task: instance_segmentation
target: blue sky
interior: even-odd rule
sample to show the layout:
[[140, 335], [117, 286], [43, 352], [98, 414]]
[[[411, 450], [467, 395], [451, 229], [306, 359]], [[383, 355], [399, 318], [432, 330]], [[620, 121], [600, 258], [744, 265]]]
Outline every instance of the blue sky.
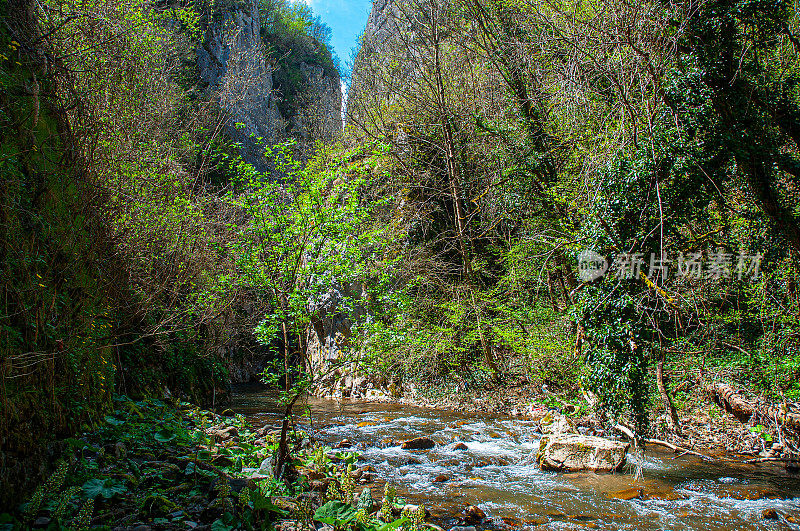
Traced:
[[366, 25], [367, 19], [372, 6], [372, 0], [300, 0], [311, 6], [315, 15], [319, 15], [322, 19], [332, 30], [332, 44], [343, 66], [347, 67], [350, 63], [351, 51], [356, 45], [357, 40]]

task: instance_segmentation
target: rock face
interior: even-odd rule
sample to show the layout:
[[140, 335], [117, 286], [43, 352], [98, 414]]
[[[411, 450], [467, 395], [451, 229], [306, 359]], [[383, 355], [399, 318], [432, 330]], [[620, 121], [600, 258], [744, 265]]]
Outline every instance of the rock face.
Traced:
[[305, 91], [299, 103], [303, 107], [289, 120], [282, 116], [278, 106], [281, 97], [273, 83], [273, 66], [267, 61], [268, 55], [261, 36], [262, 30], [259, 17], [258, 0], [245, 0], [233, 8], [216, 10], [205, 28], [203, 40], [197, 51], [197, 61], [200, 80], [204, 88], [216, 97], [223, 111], [228, 114], [225, 131], [233, 141], [241, 144], [243, 158], [260, 171], [269, 171], [270, 165], [263, 155], [264, 147], [286, 140], [291, 133], [303, 140], [329, 139], [341, 132], [341, 113], [342, 99], [340, 78], [327, 76], [321, 66], [303, 63], [299, 67]]
[[[362, 286], [355, 284], [345, 286], [338, 282], [333, 282], [327, 290], [323, 292], [321, 296], [308, 302], [308, 310], [314, 317], [307, 338], [308, 354], [314, 374], [323, 374], [329, 363], [340, 358], [343, 348], [348, 345], [353, 320], [358, 318], [363, 313], [357, 308], [350, 310], [353, 301], [359, 299], [362, 293]], [[339, 375], [330, 375], [327, 387], [331, 387], [331, 380]], [[349, 388], [352, 389], [355, 382], [350, 382]]]
[[311, 324], [306, 334], [307, 353], [312, 372], [317, 379], [312, 390], [315, 395], [337, 399], [348, 398], [384, 402], [401, 398], [403, 391], [401, 383], [385, 376], [375, 375], [368, 378], [358, 373], [358, 363], [342, 363], [352, 354], [350, 341], [351, 331], [354, 324], [365, 319], [366, 312], [361, 303], [365, 297], [363, 283], [344, 283], [333, 279], [319, 297], [308, 301], [308, 310], [312, 317]]
[[629, 444], [596, 437], [571, 434], [563, 435], [545, 436], [541, 439], [537, 457], [537, 461], [541, 469], [568, 472], [587, 470], [605, 472], [618, 471], [625, 465]]
[[401, 64], [405, 62], [398, 55], [398, 50], [402, 50], [402, 46], [397, 45], [398, 36], [408, 29], [403, 22], [405, 18], [395, 0], [374, 0], [364, 33], [361, 39], [361, 46], [354, 61], [350, 86], [348, 91], [347, 112], [348, 122], [358, 125], [364, 122], [368, 113], [368, 108], [375, 102], [374, 98], [388, 100], [392, 99], [392, 88], [386, 86], [376, 73], [386, 66], [387, 57], [399, 65], [395, 79], [399, 85], [403, 84], [401, 79], [408, 74], [407, 68]]
[[374, 0], [372, 9], [369, 16], [362, 40], [362, 45], [374, 48], [391, 36], [393, 30], [390, 21], [396, 18], [391, 15], [396, 12], [397, 8], [394, 0]]
[[278, 110], [272, 82], [272, 70], [266, 61], [260, 34], [261, 29], [256, 0], [250, 0], [235, 10], [225, 10], [215, 13], [205, 31], [202, 44], [198, 48], [198, 66], [201, 82], [216, 94], [221, 107], [229, 116], [226, 126], [226, 132], [234, 141], [242, 144], [243, 157], [261, 171], [266, 171], [267, 167], [258, 147], [250, 135], [263, 138], [267, 142], [275, 142], [284, 135], [285, 126]]
[[342, 130], [342, 102], [341, 81], [339, 77], [333, 77], [326, 75], [324, 67], [318, 65], [300, 62], [300, 71], [304, 79], [305, 93], [300, 111], [292, 118], [292, 130], [297, 131], [304, 140], [329, 139], [336, 137]]

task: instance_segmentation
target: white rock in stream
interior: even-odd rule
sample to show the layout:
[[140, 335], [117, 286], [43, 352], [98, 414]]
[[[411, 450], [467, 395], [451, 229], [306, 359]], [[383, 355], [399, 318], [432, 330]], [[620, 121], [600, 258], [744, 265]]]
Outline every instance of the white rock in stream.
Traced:
[[544, 436], [540, 441], [537, 460], [541, 469], [568, 472], [587, 470], [607, 472], [620, 470], [625, 463], [630, 443], [612, 441], [598, 437], [569, 434], [568, 435]]

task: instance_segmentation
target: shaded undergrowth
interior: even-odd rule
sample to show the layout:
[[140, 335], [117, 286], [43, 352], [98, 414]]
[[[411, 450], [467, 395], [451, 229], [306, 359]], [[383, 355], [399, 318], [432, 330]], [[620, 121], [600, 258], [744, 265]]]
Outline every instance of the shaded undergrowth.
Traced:
[[115, 409], [96, 430], [64, 441], [67, 449], [57, 462], [55, 472], [19, 505], [0, 515], [0, 531], [16, 529], [138, 529], [210, 529], [215, 531], [238, 529], [271, 529], [280, 522], [311, 531], [323, 523], [338, 530], [385, 531], [401, 527], [409, 531], [418, 531], [424, 519], [424, 507], [407, 506], [389, 486], [382, 502], [374, 500], [369, 486], [356, 493], [356, 480], [363, 471], [354, 469], [357, 452], [338, 452], [315, 443], [305, 432], [294, 430], [289, 433], [291, 457], [287, 475], [279, 480], [272, 475], [279, 434], [266, 428], [256, 429], [242, 415], [220, 415], [186, 403], [155, 400], [135, 401], [125, 396], [114, 397]]

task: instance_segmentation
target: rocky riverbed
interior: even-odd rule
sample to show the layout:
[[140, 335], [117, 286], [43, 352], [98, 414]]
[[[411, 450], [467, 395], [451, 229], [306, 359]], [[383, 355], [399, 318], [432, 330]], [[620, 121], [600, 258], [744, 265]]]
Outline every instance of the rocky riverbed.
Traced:
[[[540, 422], [494, 413], [461, 412], [423, 408], [406, 404], [337, 400], [309, 399], [307, 406], [312, 415], [302, 423], [321, 442], [359, 452], [358, 465], [370, 473], [363, 485], [380, 490], [387, 481], [397, 486], [399, 492], [413, 503], [425, 504], [435, 522], [443, 528], [468, 527], [502, 529], [525, 528], [558, 529], [594, 528], [599, 529], [800, 529], [800, 475], [777, 465], [707, 462], [691, 455], [679, 456], [657, 448], [627, 455], [626, 465], [615, 475], [590, 472], [563, 473], [542, 471], [536, 461], [542, 436]], [[235, 391], [232, 407], [258, 426], [275, 426], [278, 418], [272, 396], [251, 390]]]

